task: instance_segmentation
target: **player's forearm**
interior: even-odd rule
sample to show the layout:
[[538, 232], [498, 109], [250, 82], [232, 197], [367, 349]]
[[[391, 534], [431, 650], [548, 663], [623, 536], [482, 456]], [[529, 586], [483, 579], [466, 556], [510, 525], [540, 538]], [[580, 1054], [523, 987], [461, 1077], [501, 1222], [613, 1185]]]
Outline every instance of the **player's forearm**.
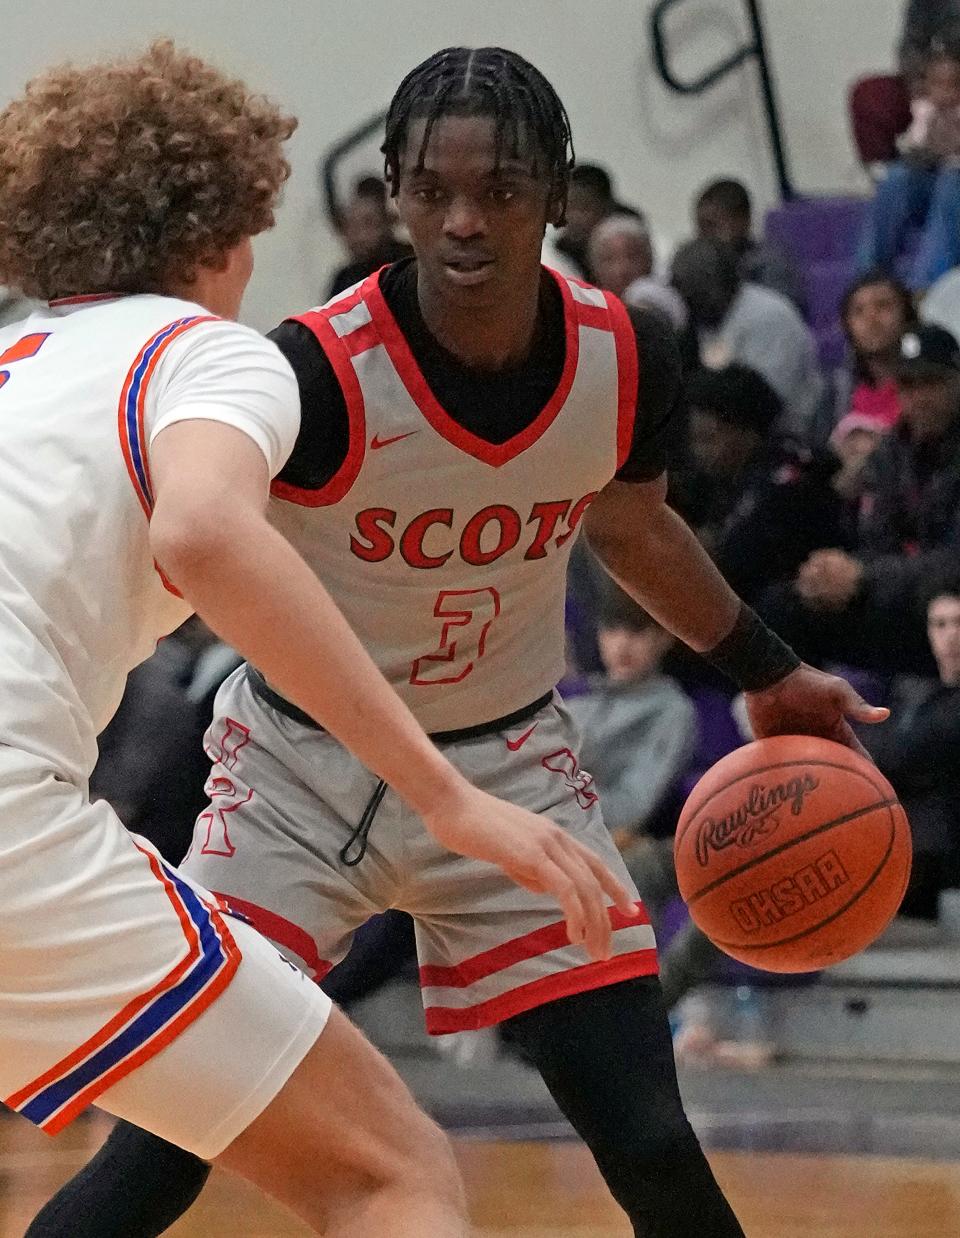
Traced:
[[381, 674], [317, 578], [288, 543], [254, 511], [231, 520], [228, 531], [187, 532], [179, 522], [165, 528], [159, 509], [152, 528], [153, 549], [161, 566], [213, 631], [263, 671], [273, 686], [327, 729], [419, 812], [435, 811], [446, 799], [455, 800], [467, 785], [431, 742]]
[[615, 521], [587, 521], [588, 538], [594, 551], [615, 581], [663, 626], [698, 652], [712, 649], [732, 630], [740, 609], [740, 601], [710, 559], [691, 530], [675, 512], [662, 503], [645, 511], [643, 521], [631, 521], [628, 527]]

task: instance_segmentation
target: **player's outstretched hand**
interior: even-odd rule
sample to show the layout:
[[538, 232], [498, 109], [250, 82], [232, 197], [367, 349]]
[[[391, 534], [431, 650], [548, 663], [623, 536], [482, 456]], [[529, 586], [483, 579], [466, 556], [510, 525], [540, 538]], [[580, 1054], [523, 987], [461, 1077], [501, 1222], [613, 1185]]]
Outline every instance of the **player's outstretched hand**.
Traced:
[[754, 734], [758, 739], [781, 734], [806, 734], [818, 736], [841, 743], [864, 755], [868, 755], [854, 733], [849, 721], [872, 724], [884, 721], [889, 715], [889, 710], [870, 705], [843, 679], [803, 664], [779, 682], [764, 690], [746, 694], [747, 711]]
[[632, 916], [637, 913], [635, 902], [599, 857], [549, 820], [470, 786], [455, 806], [424, 818], [426, 827], [439, 844], [456, 853], [496, 865], [516, 883], [529, 891], [551, 894], [561, 905], [571, 943], [583, 945], [593, 959], [604, 960], [612, 954], [612, 934], [608, 907], [612, 902], [622, 913]]

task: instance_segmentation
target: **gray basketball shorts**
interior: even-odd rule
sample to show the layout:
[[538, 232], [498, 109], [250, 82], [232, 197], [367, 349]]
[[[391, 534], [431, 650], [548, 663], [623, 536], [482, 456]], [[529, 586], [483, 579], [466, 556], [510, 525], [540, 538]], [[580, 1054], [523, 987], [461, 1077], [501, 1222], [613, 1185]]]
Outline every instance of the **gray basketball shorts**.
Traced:
[[[582, 947], [570, 946], [557, 902], [516, 886], [494, 866], [455, 855], [435, 843], [418, 816], [388, 789], [375, 814], [362, 860], [352, 867], [340, 857], [377, 789], [378, 780], [330, 735], [287, 717], [254, 693], [241, 667], [221, 688], [205, 743], [213, 765], [207, 785], [208, 808], [200, 814], [183, 871], [219, 895], [226, 909], [255, 926], [294, 963], [319, 982], [348, 951], [355, 930], [374, 914], [394, 907], [414, 916], [427, 1030], [436, 1035], [484, 1027], [553, 1000], [657, 971], [654, 933], [644, 909], [634, 920], [611, 908], [614, 953], [608, 961], [592, 962]], [[577, 730], [558, 696], [511, 730], [444, 744], [445, 755], [472, 783], [487, 792], [550, 818], [603, 858], [628, 889], [636, 890], [605, 826], [591, 775], [579, 767]]]

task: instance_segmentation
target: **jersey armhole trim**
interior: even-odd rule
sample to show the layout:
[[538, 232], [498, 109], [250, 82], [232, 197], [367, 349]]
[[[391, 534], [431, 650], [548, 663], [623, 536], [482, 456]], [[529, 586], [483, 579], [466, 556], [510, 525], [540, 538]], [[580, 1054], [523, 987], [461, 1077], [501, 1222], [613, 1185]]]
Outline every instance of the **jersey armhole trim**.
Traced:
[[633, 443], [639, 388], [639, 348], [633, 324], [623, 303], [611, 293], [605, 291], [604, 296], [609, 310], [611, 327], [614, 335], [617, 364], [618, 398], [617, 433], [617, 471], [621, 469], [629, 458]]
[[[348, 448], [346, 457], [329, 481], [317, 489], [305, 489], [274, 478], [270, 493], [275, 497], [301, 506], [317, 507], [335, 504], [343, 499], [355, 483], [364, 459], [366, 427], [364, 398], [347, 343], [339, 337], [330, 322], [331, 315], [346, 312], [347, 308], [343, 301], [337, 301], [328, 309], [310, 311], [291, 318], [311, 331], [331, 365], [343, 396], [348, 416]], [[358, 289], [348, 300], [350, 309], [360, 299]]]

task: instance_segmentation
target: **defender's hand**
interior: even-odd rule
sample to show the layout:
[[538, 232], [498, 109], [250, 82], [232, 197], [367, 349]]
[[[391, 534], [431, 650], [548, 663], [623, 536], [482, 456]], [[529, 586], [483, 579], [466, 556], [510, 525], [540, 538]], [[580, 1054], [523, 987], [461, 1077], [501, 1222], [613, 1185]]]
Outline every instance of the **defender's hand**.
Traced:
[[438, 843], [453, 852], [496, 865], [515, 883], [533, 892], [551, 894], [561, 905], [571, 944], [583, 944], [593, 959], [604, 960], [612, 954], [612, 933], [608, 909], [610, 902], [629, 917], [637, 914], [636, 903], [597, 855], [549, 820], [470, 787], [461, 795], [457, 803], [424, 817], [427, 829]]
[[810, 734], [839, 742], [864, 755], [868, 755], [851, 728], [849, 720], [871, 724], [882, 722], [889, 716], [889, 710], [868, 705], [846, 681], [803, 664], [777, 683], [765, 690], [745, 694], [747, 711], [754, 734], [758, 739], [781, 734]]

